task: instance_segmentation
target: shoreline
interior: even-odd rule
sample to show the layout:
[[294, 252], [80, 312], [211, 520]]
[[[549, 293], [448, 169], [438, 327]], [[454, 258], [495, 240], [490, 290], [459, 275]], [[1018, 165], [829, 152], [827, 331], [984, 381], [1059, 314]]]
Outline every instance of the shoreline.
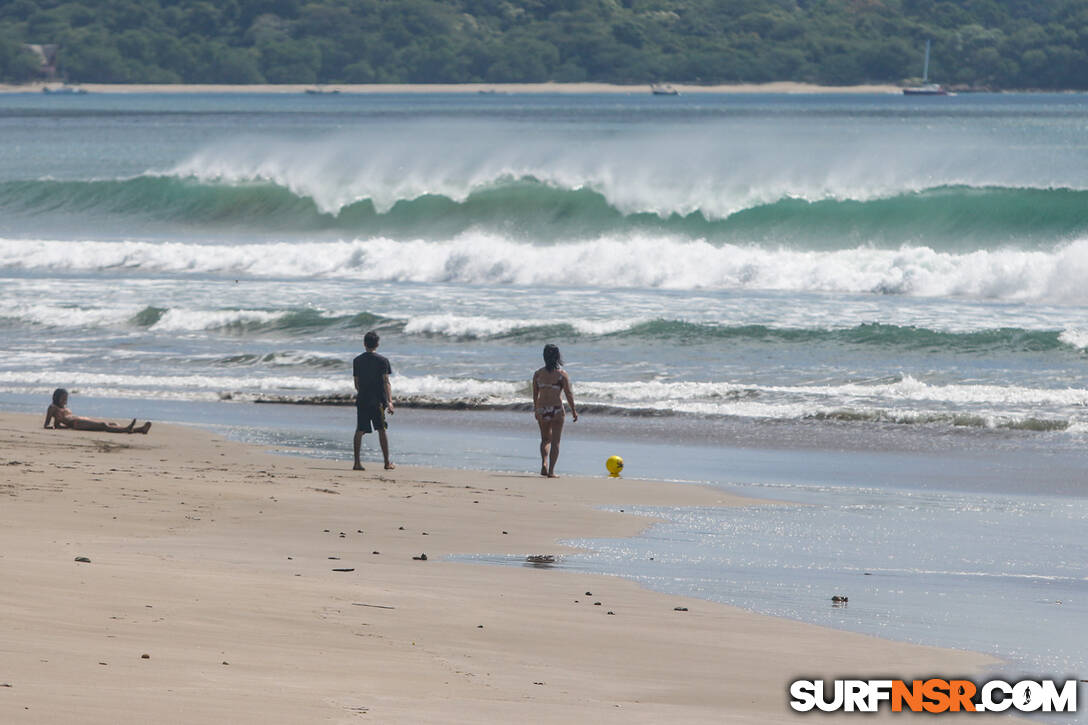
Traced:
[[[303, 94], [308, 90], [319, 89], [328, 93], [335, 91], [348, 95], [389, 94], [547, 94], [605, 94], [650, 95], [650, 84], [627, 85], [588, 83], [477, 83], [455, 84], [284, 84], [223, 85], [203, 84], [121, 84], [75, 83], [71, 85], [85, 90], [89, 93], [139, 94]], [[672, 85], [681, 95], [723, 94], [901, 94], [901, 86], [888, 84], [876, 84], [835, 87], [793, 82], [774, 82], [761, 84]], [[0, 93], [41, 93], [44, 87], [55, 88], [65, 85], [59, 82], [22, 84], [0, 84]]]
[[635, 536], [653, 521], [598, 509], [600, 505], [735, 506], [754, 502], [716, 489], [689, 484], [574, 476], [548, 481], [531, 474], [407, 467], [353, 473], [343, 463], [271, 454], [199, 429], [156, 424], [149, 436], [43, 430], [37, 415], [0, 413], [0, 501], [0, 572], [9, 586], [0, 595], [9, 623], [0, 712], [21, 722], [117, 722], [121, 712], [135, 722], [174, 717], [190, 722], [213, 722], [229, 711], [233, 722], [308, 722], [364, 715], [379, 723], [498, 722], [532, 715], [532, 722], [782, 722], [795, 717], [786, 704], [788, 681], [801, 676], [900, 676], [978, 673], [998, 661], [988, 655], [902, 643], [761, 615], [712, 602], [652, 592], [630, 581], [545, 567], [488, 566], [444, 560], [452, 554], [564, 554], [561, 539]]

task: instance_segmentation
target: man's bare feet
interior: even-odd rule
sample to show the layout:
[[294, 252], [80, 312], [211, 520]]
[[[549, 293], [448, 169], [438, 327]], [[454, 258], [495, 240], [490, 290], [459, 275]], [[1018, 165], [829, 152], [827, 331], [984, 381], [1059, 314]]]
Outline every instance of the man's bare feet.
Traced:
[[352, 470], [361, 471], [366, 469], [359, 463], [355, 463]]
[[391, 462], [386, 462], [384, 466], [385, 470], [394, 470], [396, 465]]
[[143, 425], [138, 428], [134, 429], [132, 432], [143, 434], [147, 434], [152, 426], [150, 420]]
[[548, 476], [548, 474], [546, 466], [542, 464], [541, 470], [540, 471], [540, 475], [543, 476]]

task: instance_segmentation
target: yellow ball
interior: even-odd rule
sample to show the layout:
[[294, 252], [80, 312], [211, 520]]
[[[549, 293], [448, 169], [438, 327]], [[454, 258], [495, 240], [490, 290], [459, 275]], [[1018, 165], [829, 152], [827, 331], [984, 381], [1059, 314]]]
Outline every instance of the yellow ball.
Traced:
[[612, 477], [618, 477], [624, 466], [623, 460], [620, 456], [614, 455], [606, 459], [606, 467]]

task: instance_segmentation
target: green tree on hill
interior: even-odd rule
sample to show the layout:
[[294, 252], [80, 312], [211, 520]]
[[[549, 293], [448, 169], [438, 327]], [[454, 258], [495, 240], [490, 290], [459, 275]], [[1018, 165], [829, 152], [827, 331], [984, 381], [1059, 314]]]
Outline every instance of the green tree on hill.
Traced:
[[593, 81], [641, 83], [663, 80], [694, 83], [796, 81], [830, 84], [897, 83], [920, 75], [924, 40], [932, 39], [931, 79], [974, 87], [1088, 89], [1088, 0], [489, 0], [11, 0], [0, 4], [0, 80], [20, 82], [33, 78], [40, 65], [22, 44], [59, 44], [58, 69], [72, 82], [290, 83], [375, 82], [486, 82]]

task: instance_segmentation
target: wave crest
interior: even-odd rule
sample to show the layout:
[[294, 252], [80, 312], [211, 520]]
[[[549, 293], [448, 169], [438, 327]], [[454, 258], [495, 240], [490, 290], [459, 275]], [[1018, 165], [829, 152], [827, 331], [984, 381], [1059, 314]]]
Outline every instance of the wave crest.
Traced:
[[501, 177], [484, 180], [457, 193], [428, 191], [425, 187], [390, 191], [392, 198], [367, 195], [325, 202], [307, 192], [261, 177], [232, 179], [148, 175], [122, 180], [62, 181], [58, 180], [0, 182], [0, 210], [20, 215], [63, 214], [80, 217], [152, 220], [208, 230], [219, 227], [286, 234], [328, 233], [408, 239], [449, 240], [470, 230], [486, 230], [513, 239], [548, 242], [592, 239], [606, 235], [653, 234], [704, 240], [717, 244], [788, 243], [814, 249], [833, 249], [862, 243], [887, 247], [923, 240], [941, 250], [966, 250], [1006, 243], [1048, 243], [1088, 232], [1088, 190], [949, 186], [895, 192], [885, 197], [864, 198], [769, 194], [755, 199], [721, 200], [727, 212], [697, 204], [632, 206], [589, 184], [562, 185], [530, 177]]
[[973, 330], [952, 330], [869, 322], [843, 327], [779, 327], [760, 324], [731, 325], [726, 323], [620, 317], [588, 319], [578, 318], [551, 321], [498, 317], [438, 314], [401, 318], [367, 312], [340, 314], [313, 308], [293, 308], [277, 310], [228, 309], [208, 310], [149, 306], [136, 311], [131, 308], [90, 308], [35, 304], [14, 306], [0, 314], [3, 324], [63, 328], [142, 328], [154, 332], [187, 332], [210, 331], [236, 336], [285, 335], [299, 338], [339, 330], [377, 329], [400, 334], [454, 340], [466, 339], [525, 342], [585, 338], [604, 341], [633, 339], [691, 345], [709, 345], [739, 341], [772, 345], [848, 345], [890, 349], [927, 350], [967, 354], [1001, 352], [1034, 353], [1066, 350], [1080, 352], [1088, 349], [1088, 332], [1078, 328], [1054, 330], [1013, 327]]
[[864, 247], [831, 251], [811, 251], [731, 245], [648, 236], [612, 237], [552, 246], [528, 245], [493, 235], [469, 233], [447, 242], [399, 241], [386, 238], [333, 242], [212, 245], [180, 243], [0, 240], [0, 268], [60, 272], [133, 272], [267, 278], [332, 278], [379, 282], [422, 282], [635, 288], [769, 290], [800, 292], [840, 292], [1088, 304], [1088, 238], [1045, 251], [1003, 249], [959, 254], [918, 246], [887, 250]]

